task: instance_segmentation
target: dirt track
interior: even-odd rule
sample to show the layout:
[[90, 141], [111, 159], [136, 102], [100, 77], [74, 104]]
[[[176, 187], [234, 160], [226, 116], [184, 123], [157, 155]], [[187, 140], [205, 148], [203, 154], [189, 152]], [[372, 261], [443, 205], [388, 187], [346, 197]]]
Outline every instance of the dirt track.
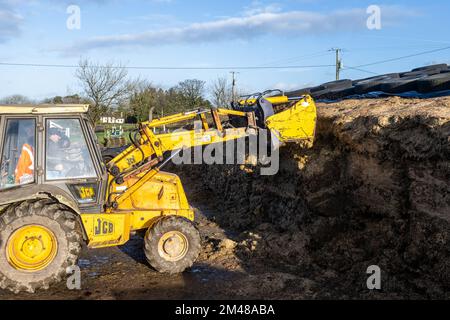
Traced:
[[[192, 270], [182, 275], [170, 276], [157, 274], [147, 266], [142, 251], [142, 240], [138, 237], [122, 248], [84, 251], [80, 264], [82, 268], [82, 291], [69, 292], [63, 285], [35, 295], [22, 295], [18, 298], [95, 299], [178, 299], [263, 298], [269, 299], [360, 298], [367, 299], [450, 298], [450, 98], [419, 100], [391, 98], [380, 100], [351, 100], [339, 103], [319, 105], [318, 137], [314, 149], [305, 151], [294, 145], [283, 147], [281, 155], [281, 168], [278, 175], [271, 177], [259, 176], [257, 168], [230, 166], [201, 166], [183, 167], [181, 173], [191, 203], [197, 207], [198, 221], [204, 240], [204, 248], [199, 261]], [[377, 264], [382, 270], [382, 290], [377, 293], [366, 289], [366, 268]], [[0, 299], [18, 297], [0, 290]]]

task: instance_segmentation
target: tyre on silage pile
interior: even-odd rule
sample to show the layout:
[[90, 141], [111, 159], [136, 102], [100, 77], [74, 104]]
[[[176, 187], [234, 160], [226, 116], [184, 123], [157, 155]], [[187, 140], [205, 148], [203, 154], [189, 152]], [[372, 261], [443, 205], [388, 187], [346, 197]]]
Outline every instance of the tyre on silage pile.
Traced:
[[355, 81], [355, 85], [354, 89], [355, 93], [359, 94], [363, 94], [376, 91], [380, 91], [380, 87], [383, 82], [388, 80], [397, 79], [401, 76], [397, 73], [393, 73], [391, 74], [387, 74]]
[[428, 69], [426, 70], [419, 71], [415, 71], [409, 72], [401, 73], [401, 78], [418, 77], [423, 76], [421, 77], [427, 76], [431, 76], [437, 74], [438, 74], [443, 70], [441, 69]]
[[433, 92], [439, 91], [450, 90], [450, 73], [443, 73], [439, 74], [422, 79], [418, 80], [417, 84], [418, 88], [418, 91], [422, 93]]
[[332, 90], [328, 89], [322, 91], [315, 94], [315, 98], [319, 100], [325, 100], [323, 99], [330, 100], [338, 100], [355, 94], [355, 89], [352, 85], [352, 87], [341, 89], [340, 88]]
[[421, 71], [433, 70], [436, 69], [443, 70], [448, 68], [448, 65], [446, 64], [434, 64], [436, 65], [431, 65], [423, 67], [416, 68], [412, 70], [412, 72]]
[[287, 92], [285, 93], [287, 97], [291, 98], [294, 97], [298, 97], [312, 93], [311, 92], [311, 88], [303, 88], [298, 90]]
[[418, 91], [418, 80], [426, 78], [425, 74], [424, 76], [415, 77], [411, 77], [396, 79], [385, 81], [380, 85], [380, 90], [387, 93], [400, 93], [414, 91]]
[[321, 85], [320, 87], [324, 89], [336, 90], [341, 89], [346, 89], [352, 87], [353, 83], [353, 81], [348, 79], [342, 79], [344, 80], [340, 80], [328, 82]]

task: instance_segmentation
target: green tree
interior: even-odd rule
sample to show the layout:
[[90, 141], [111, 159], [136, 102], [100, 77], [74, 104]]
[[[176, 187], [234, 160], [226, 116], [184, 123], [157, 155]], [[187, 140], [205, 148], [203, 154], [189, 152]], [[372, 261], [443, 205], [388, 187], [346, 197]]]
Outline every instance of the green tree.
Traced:
[[177, 87], [174, 88], [177, 92], [181, 94], [182, 101], [188, 109], [193, 109], [205, 106], [205, 101], [204, 97], [205, 89], [205, 82], [197, 79], [189, 79], [179, 83]]

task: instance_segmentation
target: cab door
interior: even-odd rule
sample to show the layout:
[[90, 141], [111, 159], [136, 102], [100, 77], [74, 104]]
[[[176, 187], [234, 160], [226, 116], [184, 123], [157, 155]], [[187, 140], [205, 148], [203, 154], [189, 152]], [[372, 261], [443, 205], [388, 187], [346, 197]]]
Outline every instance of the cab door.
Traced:
[[1, 120], [1, 143], [0, 148], [1, 152], [0, 165], [0, 191], [4, 191], [17, 188], [23, 186], [28, 186], [36, 183], [36, 156], [37, 152], [36, 147], [36, 118], [32, 117], [24, 117], [4, 116]]
[[45, 147], [44, 166], [44, 175], [45, 183], [56, 185], [63, 189], [67, 189], [78, 203], [79, 207], [82, 212], [101, 212], [103, 205], [104, 183], [104, 170], [99, 161], [96, 153], [92, 144], [86, 124], [81, 117], [53, 118], [49, 117], [44, 119], [45, 123], [45, 128], [44, 143]]

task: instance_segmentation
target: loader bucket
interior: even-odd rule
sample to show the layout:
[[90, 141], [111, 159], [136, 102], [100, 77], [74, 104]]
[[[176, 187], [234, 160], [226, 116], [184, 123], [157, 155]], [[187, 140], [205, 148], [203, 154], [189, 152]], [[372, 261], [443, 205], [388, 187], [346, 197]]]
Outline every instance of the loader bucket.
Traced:
[[303, 143], [307, 146], [312, 146], [314, 141], [317, 118], [317, 110], [313, 99], [307, 95], [296, 102], [288, 109], [271, 116], [266, 119], [266, 127], [282, 142], [290, 142]]

